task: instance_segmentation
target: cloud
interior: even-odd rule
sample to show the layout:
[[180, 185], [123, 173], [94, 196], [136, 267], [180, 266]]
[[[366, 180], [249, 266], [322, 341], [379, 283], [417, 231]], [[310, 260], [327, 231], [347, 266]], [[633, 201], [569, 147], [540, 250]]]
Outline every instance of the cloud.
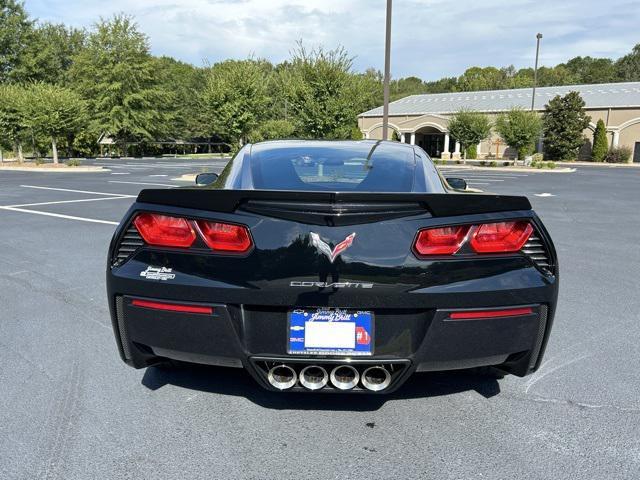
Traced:
[[[535, 50], [535, 34], [542, 31], [541, 64], [553, 65], [578, 55], [618, 57], [627, 53], [640, 39], [635, 32], [640, 21], [640, 9], [635, 2], [616, 0], [606, 2], [591, 0], [528, 0], [524, 1], [492, 0], [398, 0], [394, 2], [393, 27], [392, 73], [395, 77], [415, 75], [428, 79], [459, 75], [469, 66], [532, 66]], [[150, 36], [153, 54], [171, 56], [197, 64], [253, 55], [277, 62], [286, 59], [298, 39], [303, 39], [306, 45], [343, 46], [356, 58], [354, 66], [359, 71], [371, 66], [379, 69], [383, 67], [384, 18], [385, 2], [381, 0], [164, 0], [113, 0], [108, 3], [96, 0], [27, 0], [26, 9], [38, 19], [88, 27], [99, 18], [122, 12], [134, 15], [143, 31]]]

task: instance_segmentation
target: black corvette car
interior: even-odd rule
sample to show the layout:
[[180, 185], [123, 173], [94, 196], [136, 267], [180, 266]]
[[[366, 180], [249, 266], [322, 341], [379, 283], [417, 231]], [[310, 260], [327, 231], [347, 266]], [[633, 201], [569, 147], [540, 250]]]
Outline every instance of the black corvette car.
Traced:
[[538, 369], [554, 317], [558, 288], [558, 263], [550, 236], [525, 197], [466, 193], [461, 179], [444, 180], [421, 148], [395, 142], [365, 141], [344, 142], [282, 141], [245, 145], [213, 183], [185, 188], [143, 190], [116, 230], [108, 254], [107, 285], [113, 328], [122, 360], [137, 369], [172, 360], [246, 368], [261, 385], [272, 390], [339, 392], [392, 392], [414, 372], [490, 367], [522, 377]]

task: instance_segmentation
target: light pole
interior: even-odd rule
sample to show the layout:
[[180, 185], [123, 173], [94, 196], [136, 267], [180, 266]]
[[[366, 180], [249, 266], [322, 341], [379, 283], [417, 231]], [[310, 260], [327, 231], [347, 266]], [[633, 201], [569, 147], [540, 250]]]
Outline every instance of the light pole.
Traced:
[[535, 101], [535, 97], [537, 81], [537, 74], [539, 54], [540, 41], [543, 36], [541, 33], [537, 33], [536, 38], [537, 39], [536, 52], [534, 72], [533, 90], [532, 95], [531, 110], [534, 111]]
[[390, 70], [390, 57], [391, 33], [392, 0], [387, 0], [386, 11], [386, 22], [385, 45], [385, 61], [383, 87], [383, 114], [382, 137], [383, 140], [387, 140], [389, 107], [389, 92]]

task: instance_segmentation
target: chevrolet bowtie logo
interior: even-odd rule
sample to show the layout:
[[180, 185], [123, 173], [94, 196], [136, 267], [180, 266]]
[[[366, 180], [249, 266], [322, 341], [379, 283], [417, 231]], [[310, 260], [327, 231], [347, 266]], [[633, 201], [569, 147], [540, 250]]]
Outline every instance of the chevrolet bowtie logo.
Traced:
[[355, 232], [346, 237], [344, 240], [339, 243], [332, 249], [327, 243], [323, 241], [317, 233], [310, 232], [310, 236], [312, 245], [316, 247], [319, 252], [327, 256], [331, 263], [344, 251], [351, 246], [356, 235]]

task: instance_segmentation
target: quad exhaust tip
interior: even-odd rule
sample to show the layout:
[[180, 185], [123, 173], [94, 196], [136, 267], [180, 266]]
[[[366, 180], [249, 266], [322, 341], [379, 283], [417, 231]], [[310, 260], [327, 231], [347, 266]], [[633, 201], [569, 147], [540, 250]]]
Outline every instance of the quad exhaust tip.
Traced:
[[347, 365], [341, 365], [336, 367], [331, 371], [330, 378], [332, 384], [337, 388], [341, 390], [349, 390], [353, 388], [358, 384], [360, 376], [357, 370], [353, 366]]
[[294, 369], [286, 365], [283, 364], [272, 367], [268, 372], [267, 378], [270, 384], [274, 387], [280, 390], [286, 390], [293, 387], [297, 381], [297, 375]]
[[384, 368], [380, 366], [374, 366], [366, 369], [362, 375], [362, 384], [367, 390], [374, 391], [381, 391], [388, 387], [391, 381], [391, 374]]
[[391, 384], [391, 374], [384, 366], [378, 365], [367, 368], [361, 374], [354, 366], [346, 364], [335, 366], [329, 375], [325, 368], [319, 365], [307, 365], [297, 374], [294, 368], [285, 364], [279, 364], [272, 367], [267, 374], [267, 378], [270, 385], [279, 390], [288, 390], [295, 386], [298, 382], [305, 388], [313, 391], [322, 389], [330, 382], [336, 388], [343, 391], [352, 389], [360, 383], [366, 390], [377, 392], [386, 389]]
[[316, 365], [309, 365], [302, 369], [299, 376], [301, 385], [310, 390], [318, 390], [326, 386], [329, 380], [329, 376], [327, 372], [323, 367]]

